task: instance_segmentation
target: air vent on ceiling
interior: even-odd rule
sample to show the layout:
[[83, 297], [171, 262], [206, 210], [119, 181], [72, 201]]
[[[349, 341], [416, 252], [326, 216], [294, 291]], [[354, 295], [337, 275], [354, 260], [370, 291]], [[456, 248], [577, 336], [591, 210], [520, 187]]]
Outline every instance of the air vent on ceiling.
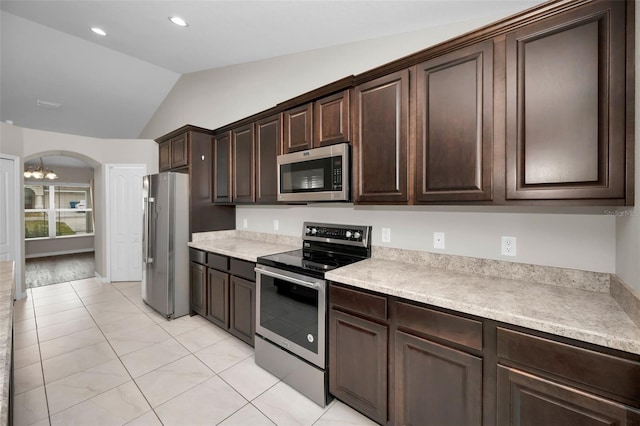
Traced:
[[42, 100], [38, 99], [37, 101], [37, 105], [38, 107], [54, 109], [60, 108], [63, 105], [60, 103]]

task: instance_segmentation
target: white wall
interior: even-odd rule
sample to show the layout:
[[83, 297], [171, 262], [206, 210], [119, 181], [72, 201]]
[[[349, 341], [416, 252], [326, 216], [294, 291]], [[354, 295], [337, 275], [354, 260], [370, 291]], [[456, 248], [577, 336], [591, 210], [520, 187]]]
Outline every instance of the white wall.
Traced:
[[[640, 292], [640, 82], [636, 80], [635, 103], [635, 199], [635, 207], [628, 209], [617, 209], [616, 232], [616, 239], [617, 243], [616, 250], [616, 272], [619, 277], [636, 289]], [[636, 3], [636, 8], [635, 61], [636, 66], [635, 75], [640, 76], [640, 8]]]
[[387, 37], [279, 57], [271, 59], [183, 75], [160, 106], [139, 137], [154, 139], [186, 124], [191, 124], [210, 129], [215, 129], [272, 107], [279, 103], [347, 76], [358, 74], [498, 20], [503, 16], [494, 16], [481, 19]]
[[[106, 226], [105, 205], [104, 164], [146, 164], [147, 173], [156, 173], [158, 169], [158, 147], [154, 140], [101, 139], [23, 128], [0, 123], [0, 134], [3, 138], [0, 142], [0, 152], [5, 153], [5, 146], [9, 152], [22, 158], [28, 158], [41, 155], [66, 155], [79, 158], [94, 167], [94, 208], [96, 229], [94, 239], [96, 260], [96, 272], [103, 277], [107, 276], [106, 265], [106, 256], [108, 249], [105, 245]], [[20, 229], [20, 238], [24, 241], [24, 229]]]
[[[527, 212], [508, 208], [391, 206], [354, 206], [350, 204], [316, 204], [304, 206], [236, 206], [236, 227], [243, 230], [244, 218], [248, 223], [248, 231], [276, 233], [301, 237], [303, 221], [373, 225], [373, 245], [442, 253], [611, 273], [615, 271], [615, 217], [601, 214], [564, 214], [529, 208]], [[500, 255], [501, 236], [515, 236], [517, 240], [517, 257], [509, 257]], [[444, 232], [446, 250], [433, 249], [433, 232]], [[381, 227], [389, 227], [391, 231], [391, 243], [381, 243]], [[273, 231], [273, 220], [279, 220], [279, 231]]]

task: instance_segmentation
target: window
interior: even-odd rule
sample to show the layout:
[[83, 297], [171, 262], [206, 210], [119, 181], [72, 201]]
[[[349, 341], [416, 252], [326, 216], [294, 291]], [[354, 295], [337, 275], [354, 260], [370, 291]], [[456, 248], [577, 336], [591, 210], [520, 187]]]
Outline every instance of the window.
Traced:
[[25, 211], [25, 239], [91, 235], [94, 234], [91, 189], [90, 185], [76, 184], [69, 184], [53, 185], [25, 183], [24, 207]]

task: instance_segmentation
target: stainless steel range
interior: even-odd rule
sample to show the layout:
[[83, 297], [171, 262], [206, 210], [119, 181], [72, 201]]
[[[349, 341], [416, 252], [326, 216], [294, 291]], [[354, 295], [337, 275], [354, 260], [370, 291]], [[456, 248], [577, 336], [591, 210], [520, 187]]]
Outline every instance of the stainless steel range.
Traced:
[[371, 226], [343, 225], [305, 222], [303, 226], [303, 249], [258, 258], [256, 269], [256, 324], [255, 359], [257, 364], [323, 407], [329, 402], [326, 337], [327, 323], [327, 284], [324, 278], [325, 272], [368, 258], [371, 254]]

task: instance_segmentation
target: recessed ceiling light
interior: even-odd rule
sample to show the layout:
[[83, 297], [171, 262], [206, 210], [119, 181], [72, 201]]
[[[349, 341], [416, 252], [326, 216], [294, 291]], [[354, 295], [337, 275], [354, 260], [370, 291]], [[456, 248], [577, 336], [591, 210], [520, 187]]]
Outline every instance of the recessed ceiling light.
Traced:
[[183, 27], [187, 27], [188, 25], [188, 23], [183, 19], [177, 16], [172, 16], [168, 18], [171, 22], [179, 26]]
[[108, 34], [105, 31], [100, 28], [96, 27], [92, 27], [91, 30], [95, 33], [101, 36], [105, 36]]

